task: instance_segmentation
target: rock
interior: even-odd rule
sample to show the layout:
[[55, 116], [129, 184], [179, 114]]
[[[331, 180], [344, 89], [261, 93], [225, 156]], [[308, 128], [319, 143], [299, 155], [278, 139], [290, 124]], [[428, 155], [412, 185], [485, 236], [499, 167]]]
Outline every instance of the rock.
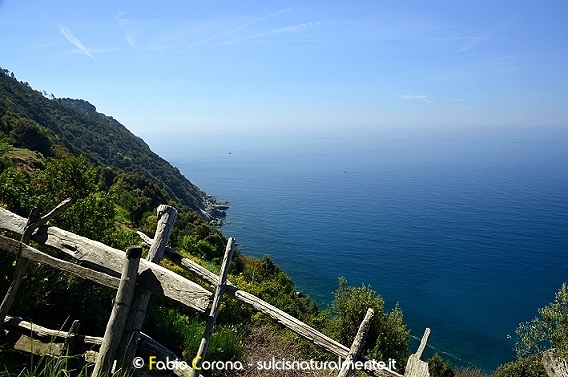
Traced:
[[214, 226], [222, 226], [222, 218], [226, 217], [226, 211], [229, 207], [228, 202], [225, 200], [218, 202], [216, 197], [211, 195], [206, 195], [204, 196], [206, 207], [205, 211], [210, 224]]
[[214, 218], [209, 221], [209, 224], [215, 227], [221, 227], [223, 223], [222, 224], [222, 220], [217, 218]]

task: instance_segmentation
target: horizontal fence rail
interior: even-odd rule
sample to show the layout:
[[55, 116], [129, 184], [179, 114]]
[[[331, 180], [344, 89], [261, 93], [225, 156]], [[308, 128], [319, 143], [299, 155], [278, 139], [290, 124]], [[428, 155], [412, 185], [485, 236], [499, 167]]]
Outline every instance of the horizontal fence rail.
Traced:
[[[40, 226], [31, 238], [38, 243], [53, 247], [99, 271], [115, 276], [120, 276], [124, 260], [124, 251], [118, 250], [97, 241], [92, 240], [52, 226]], [[206, 312], [212, 297], [212, 293], [199, 285], [161, 266], [141, 258], [140, 262], [138, 283], [150, 292], [161, 295], [179, 302], [200, 312]], [[28, 220], [0, 207], [0, 229], [8, 230], [18, 234], [22, 234]]]

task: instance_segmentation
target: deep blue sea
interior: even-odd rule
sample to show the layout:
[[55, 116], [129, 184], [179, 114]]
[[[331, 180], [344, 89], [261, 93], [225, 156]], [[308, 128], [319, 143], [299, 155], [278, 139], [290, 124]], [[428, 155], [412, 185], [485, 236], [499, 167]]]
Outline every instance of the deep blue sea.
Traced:
[[489, 370], [512, 359], [516, 325], [537, 316], [537, 309], [553, 301], [555, 293], [568, 276], [568, 132], [557, 128], [519, 129], [512, 127], [498, 130], [481, 129], [462, 132], [383, 135], [379, 132], [343, 134], [331, 138], [318, 135], [218, 139], [212, 143], [181, 137], [163, 155], [194, 183], [220, 200], [228, 200], [231, 206], [222, 229], [226, 237], [235, 237], [242, 254], [258, 256], [269, 255], [293, 278], [298, 289], [315, 298], [322, 308], [329, 305], [339, 277], [344, 275], [351, 285], [369, 284], [382, 295], [388, 308], [399, 302], [412, 335], [420, 339], [426, 326], [432, 329], [427, 357], [435, 351], [456, 365], [469, 365]]

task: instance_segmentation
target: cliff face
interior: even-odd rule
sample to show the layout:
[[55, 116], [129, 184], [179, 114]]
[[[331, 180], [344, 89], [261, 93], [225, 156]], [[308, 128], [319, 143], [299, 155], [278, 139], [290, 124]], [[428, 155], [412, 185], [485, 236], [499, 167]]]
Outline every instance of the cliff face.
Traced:
[[205, 193], [186, 178], [177, 169], [153, 152], [143, 140], [130, 132], [127, 128], [111, 117], [96, 111], [96, 107], [84, 100], [60, 99], [32, 89], [28, 83], [19, 82], [7, 69], [0, 69], [0, 131], [16, 140], [16, 145], [43, 153], [48, 156], [61, 149], [75, 155], [83, 154], [94, 165], [107, 165], [141, 175], [155, 182], [159, 186], [167, 191], [171, 198], [187, 206], [201, 214], [207, 221], [223, 215], [214, 211], [215, 207]]

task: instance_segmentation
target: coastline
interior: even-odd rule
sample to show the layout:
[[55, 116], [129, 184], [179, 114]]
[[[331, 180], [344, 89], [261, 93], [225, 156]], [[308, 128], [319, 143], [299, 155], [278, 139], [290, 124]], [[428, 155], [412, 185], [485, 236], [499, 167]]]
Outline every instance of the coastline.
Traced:
[[216, 197], [212, 195], [204, 195], [205, 208], [202, 212], [209, 224], [216, 227], [221, 227], [223, 224], [223, 219], [227, 216], [226, 212], [230, 207], [228, 201], [224, 200], [218, 201]]

